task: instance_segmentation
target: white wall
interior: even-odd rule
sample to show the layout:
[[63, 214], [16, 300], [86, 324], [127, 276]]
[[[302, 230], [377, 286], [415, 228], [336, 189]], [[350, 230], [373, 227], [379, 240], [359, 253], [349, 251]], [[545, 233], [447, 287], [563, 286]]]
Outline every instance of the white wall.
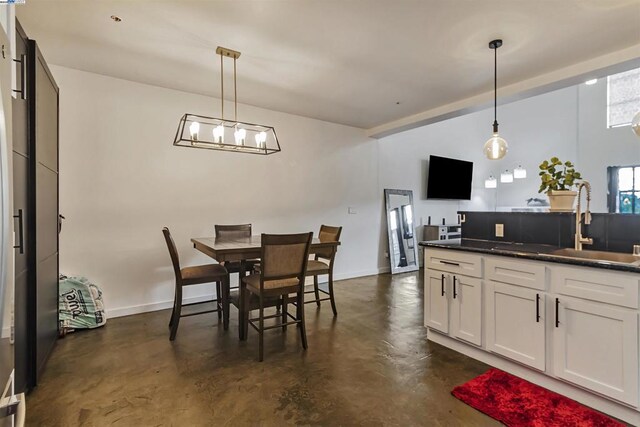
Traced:
[[[509, 142], [509, 152], [503, 160], [492, 161], [485, 158], [482, 149], [485, 142], [491, 135], [493, 119], [493, 109], [485, 110], [386, 137], [380, 140], [379, 162], [381, 191], [385, 188], [392, 188], [413, 190], [417, 225], [426, 224], [429, 215], [433, 224], [439, 224], [444, 216], [448, 224], [457, 221], [457, 210], [493, 210], [497, 207], [524, 206], [529, 197], [545, 197], [537, 193], [539, 182], [537, 172], [538, 164], [554, 155], [575, 161], [577, 156], [577, 89], [572, 87], [557, 91], [505, 105], [499, 106], [498, 115], [500, 134]], [[458, 158], [474, 162], [472, 201], [456, 201], [426, 200], [426, 175], [429, 155]], [[495, 178], [505, 169], [513, 170], [519, 164], [526, 168], [528, 175], [526, 179], [516, 180], [511, 184], [498, 184], [498, 190], [484, 189], [484, 181], [491, 173]], [[387, 245], [386, 232], [382, 231], [380, 239], [383, 249]], [[385, 266], [384, 249], [379, 256], [379, 266]], [[416, 236], [421, 239], [421, 229]]]
[[[269, 157], [173, 147], [172, 143], [179, 118], [186, 112], [216, 116], [220, 100], [131, 82], [52, 65], [52, 71], [60, 89], [60, 211], [66, 218], [61, 236], [60, 272], [70, 275], [85, 275], [103, 288], [110, 316], [168, 307], [173, 296], [173, 272], [160, 228], [167, 225], [171, 230], [185, 266], [212, 261], [194, 250], [188, 240], [192, 237], [212, 235], [214, 223], [254, 223], [254, 233], [317, 231], [322, 223], [344, 226], [336, 267], [336, 278], [376, 274], [382, 199], [378, 184], [377, 144], [358, 129], [242, 105], [238, 108], [241, 120], [274, 125], [284, 151]], [[211, 287], [202, 286], [186, 296], [195, 297], [210, 293]], [[348, 215], [348, 207], [356, 207], [358, 214]]]

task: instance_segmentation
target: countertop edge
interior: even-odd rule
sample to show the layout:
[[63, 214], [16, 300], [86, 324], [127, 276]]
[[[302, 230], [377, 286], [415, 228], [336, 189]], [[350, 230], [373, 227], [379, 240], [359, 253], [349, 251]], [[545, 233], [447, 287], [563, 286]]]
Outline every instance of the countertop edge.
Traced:
[[[506, 257], [533, 260], [561, 264], [595, 268], [614, 271], [618, 271], [636, 273], [640, 273], [640, 267], [637, 266], [611, 263], [604, 261], [600, 261], [581, 259], [562, 258], [542, 253], [536, 253], [519, 251], [514, 242], [514, 250], [488, 248], [484, 247], [476, 247], [470, 246], [470, 240], [465, 240], [468, 244], [463, 247], [461, 239], [443, 241], [422, 241], [417, 244], [422, 247], [429, 247], [441, 249], [476, 253]], [[508, 242], [492, 242], [496, 245], [508, 245]], [[491, 241], [477, 241], [488, 245]]]

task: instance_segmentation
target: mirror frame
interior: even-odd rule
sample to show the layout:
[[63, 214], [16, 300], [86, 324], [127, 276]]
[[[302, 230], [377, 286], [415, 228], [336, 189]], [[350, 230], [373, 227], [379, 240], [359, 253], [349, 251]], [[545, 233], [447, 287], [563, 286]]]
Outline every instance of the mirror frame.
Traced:
[[385, 201], [385, 207], [387, 223], [388, 250], [391, 274], [415, 271], [419, 270], [418, 245], [416, 235], [415, 226], [412, 225], [413, 229], [412, 228], [414, 242], [413, 249], [414, 253], [415, 265], [408, 265], [405, 267], [397, 267], [393, 259], [392, 234], [390, 226], [390, 195], [408, 196], [414, 218], [413, 224], [415, 224], [415, 210], [413, 202], [413, 194], [412, 190], [384, 189]]

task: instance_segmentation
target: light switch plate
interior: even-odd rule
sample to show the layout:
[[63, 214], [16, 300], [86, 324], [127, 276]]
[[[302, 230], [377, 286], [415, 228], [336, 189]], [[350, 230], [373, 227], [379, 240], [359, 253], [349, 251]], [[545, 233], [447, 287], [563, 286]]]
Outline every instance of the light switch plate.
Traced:
[[348, 214], [357, 214], [357, 209], [353, 207], [348, 207]]
[[495, 237], [504, 237], [504, 224], [495, 224]]

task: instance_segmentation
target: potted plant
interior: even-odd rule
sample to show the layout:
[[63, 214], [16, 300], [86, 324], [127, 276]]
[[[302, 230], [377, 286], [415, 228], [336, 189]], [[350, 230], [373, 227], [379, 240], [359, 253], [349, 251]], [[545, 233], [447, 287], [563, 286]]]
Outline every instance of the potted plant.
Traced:
[[581, 174], [575, 170], [573, 163], [569, 161], [563, 162], [556, 157], [544, 161], [539, 165], [541, 182], [539, 193], [547, 193], [550, 204], [550, 211], [573, 211], [577, 192], [572, 190], [577, 181], [581, 179]]

